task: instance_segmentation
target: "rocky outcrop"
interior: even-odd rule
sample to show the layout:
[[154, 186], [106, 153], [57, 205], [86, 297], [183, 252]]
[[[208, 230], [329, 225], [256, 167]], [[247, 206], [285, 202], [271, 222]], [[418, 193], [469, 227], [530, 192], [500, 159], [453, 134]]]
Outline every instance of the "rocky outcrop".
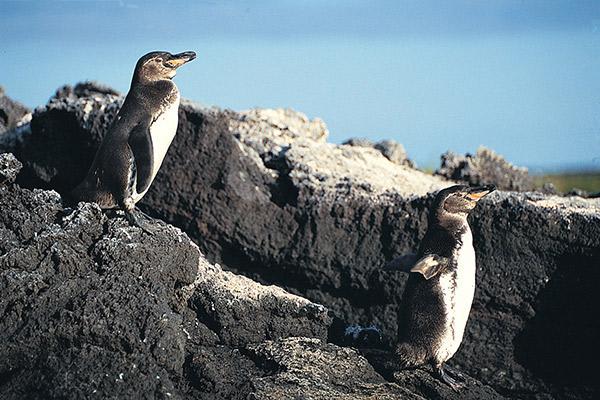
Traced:
[[57, 90], [52, 98], [59, 98], [70, 97], [74, 98], [83, 97], [91, 97], [97, 95], [107, 95], [120, 96], [119, 92], [108, 86], [98, 82], [92, 81], [86, 81], [77, 84], [74, 87], [70, 85], [65, 85], [58, 89]]
[[30, 111], [28, 108], [5, 95], [4, 90], [1, 86], [0, 89], [0, 134], [13, 129], [22, 124], [29, 122], [30, 118]]
[[[120, 214], [106, 215], [95, 204], [81, 203], [73, 208], [65, 208], [58, 193], [39, 189], [28, 190], [11, 183], [21, 164], [10, 154], [0, 154], [0, 175], [9, 178], [0, 187], [0, 368], [0, 399], [41, 398], [178, 398], [245, 399], [304, 398], [319, 399], [394, 398], [421, 399], [422, 387], [436, 385], [436, 380], [424, 370], [403, 386], [384, 380], [358, 352], [324, 343], [331, 320], [326, 308], [273, 286], [264, 286], [245, 277], [232, 274], [207, 261], [194, 243], [178, 228], [148, 218], [153, 234], [131, 227]], [[473, 399], [483, 389], [476, 381], [463, 395]], [[502, 398], [489, 387], [482, 387], [490, 398]], [[451, 399], [463, 398], [453, 392]]]
[[[329, 339], [341, 344], [347, 324], [372, 325], [382, 332], [382, 348], [394, 341], [397, 328], [396, 312], [407, 276], [382, 272], [380, 267], [393, 257], [415, 249], [426, 228], [427, 209], [432, 199], [431, 192], [454, 183], [443, 177], [430, 175], [391, 162], [376, 149], [327, 143], [325, 125], [288, 110], [255, 110], [241, 113], [201, 108], [184, 101], [180, 110], [179, 131], [156, 179], [140, 207], [148, 213], [178, 226], [194, 239], [211, 262], [219, 262], [228, 269], [267, 284], [275, 284], [329, 308], [340, 319], [330, 326]], [[598, 329], [588, 317], [597, 314], [599, 301], [593, 284], [599, 277], [596, 265], [600, 255], [600, 200], [550, 196], [534, 193], [497, 192], [483, 199], [472, 219], [478, 265], [476, 296], [464, 343], [451, 363], [506, 395], [521, 398], [588, 398], [598, 390], [590, 365]], [[68, 190], [84, 176], [96, 145], [122, 99], [112, 95], [94, 95], [90, 97], [58, 97], [36, 112], [29, 127], [18, 134], [18, 140], [0, 141], [0, 148], [15, 151], [25, 166], [17, 181], [26, 186]], [[211, 318], [215, 327], [222, 323], [217, 319]], [[276, 325], [266, 330], [277, 332]]]
[[475, 155], [467, 154], [463, 156], [448, 152], [441, 156], [441, 166], [435, 173], [450, 179], [462, 181], [475, 186], [482, 185], [495, 184], [498, 189], [512, 191], [534, 191], [535, 187], [533, 179], [529, 177], [527, 168], [514, 166], [492, 150], [484, 147], [480, 147]]
[[259, 364], [264, 363], [279, 372], [254, 380], [254, 386], [261, 391], [255, 399], [296, 399], [300, 398], [315, 399], [379, 399], [383, 400], [404, 399], [467, 399], [501, 399], [505, 398], [490, 388], [465, 376], [469, 388], [456, 392], [437, 379], [432, 379], [429, 372], [419, 369], [398, 372], [393, 375], [394, 383], [386, 382], [356, 350], [323, 343], [317, 339], [297, 338], [290, 338], [281, 340], [266, 342], [249, 348], [251, 355]]
[[383, 156], [392, 162], [399, 165], [404, 165], [410, 167], [415, 167], [414, 163], [409, 159], [403, 145], [393, 140], [384, 140], [374, 143], [367, 139], [361, 138], [352, 138], [342, 143], [346, 145], [364, 147], [371, 147], [381, 152]]

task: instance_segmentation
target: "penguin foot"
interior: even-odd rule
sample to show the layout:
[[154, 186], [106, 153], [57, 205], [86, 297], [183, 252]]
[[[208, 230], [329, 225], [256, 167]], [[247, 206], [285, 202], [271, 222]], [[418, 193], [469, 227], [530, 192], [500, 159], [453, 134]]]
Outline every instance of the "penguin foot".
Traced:
[[140, 228], [141, 230], [150, 235], [154, 235], [154, 232], [146, 226], [148, 224], [141, 224], [138, 219], [135, 215], [133, 211], [131, 211], [125, 210], [125, 216], [130, 225], [133, 226]]
[[444, 365], [443, 364], [438, 366], [434, 366], [434, 370], [438, 378], [451, 387], [454, 391], [458, 391], [465, 386], [464, 383], [461, 383], [456, 380], [449, 375], [444, 369]]

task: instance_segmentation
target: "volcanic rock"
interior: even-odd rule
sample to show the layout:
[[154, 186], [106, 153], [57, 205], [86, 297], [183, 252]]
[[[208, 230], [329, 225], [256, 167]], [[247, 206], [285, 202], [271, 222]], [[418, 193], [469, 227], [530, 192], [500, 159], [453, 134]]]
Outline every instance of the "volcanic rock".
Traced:
[[[29, 190], [7, 181], [0, 188], [0, 351], [0, 399], [156, 398], [263, 399], [303, 397], [314, 399], [336, 398], [350, 399], [367, 397], [421, 399], [421, 388], [436, 384], [434, 378], [423, 370], [416, 379], [401, 386], [385, 381], [357, 351], [324, 343], [331, 320], [326, 308], [273, 286], [268, 287], [225, 271], [207, 261], [194, 243], [179, 229], [150, 218], [145, 223], [152, 225], [152, 235], [129, 225], [120, 213], [104, 213], [94, 203], [80, 203], [74, 208], [65, 208], [57, 191]], [[20, 166], [13, 155], [0, 154], [0, 172], [1, 176], [13, 176]], [[463, 390], [468, 399], [479, 392], [481, 384]], [[489, 387], [484, 388], [491, 398], [502, 398]]]
[[[407, 276], [401, 273], [389, 274], [379, 268], [397, 255], [415, 251], [426, 229], [428, 209], [435, 191], [455, 182], [392, 163], [376, 149], [327, 143], [323, 121], [308, 121], [305, 116], [286, 110], [259, 110], [242, 113], [201, 108], [189, 102], [181, 103], [178, 133], [155, 181], [140, 205], [144, 211], [179, 227], [197, 242], [209, 261], [267, 284], [273, 284], [327, 307], [338, 318], [329, 331], [330, 341], [342, 336], [346, 325], [374, 326], [382, 332], [383, 348], [389, 347], [396, 338], [398, 306]], [[600, 278], [597, 266], [600, 256], [600, 200], [548, 196], [538, 193], [499, 192], [484, 197], [471, 219], [478, 264], [476, 296], [462, 347], [450, 363], [507, 395], [519, 398], [589, 398], [598, 393], [592, 353], [600, 329], [589, 316], [598, 314], [599, 301], [595, 283]], [[0, 140], [0, 149], [13, 150], [25, 167], [16, 181], [27, 187], [48, 187], [64, 193], [84, 177], [98, 142], [123, 98], [111, 95], [95, 95], [91, 97], [60, 97], [35, 112], [30, 126], [16, 135], [19, 140]], [[492, 173], [473, 183], [487, 183], [489, 178], [501, 187], [525, 188], [525, 179]], [[243, 344], [250, 331], [231, 339]], [[277, 326], [267, 327], [267, 332], [278, 332]], [[213, 317], [207, 325], [222, 323]]]
[[346, 145], [362, 147], [371, 147], [381, 152], [383, 156], [384, 156], [392, 162], [399, 165], [404, 165], [410, 167], [415, 167], [414, 163], [409, 159], [403, 145], [393, 140], [384, 140], [374, 143], [367, 139], [361, 138], [352, 138], [343, 142], [342, 144]]
[[252, 399], [289, 399], [293, 398], [322, 399], [379, 399], [383, 400], [402, 399], [443, 399], [448, 400], [457, 399], [505, 399], [488, 386], [484, 386], [468, 377], [469, 388], [456, 392], [432, 376], [429, 372], [419, 369], [398, 372], [394, 376], [395, 383], [387, 383], [356, 350], [323, 343], [317, 339], [299, 338], [290, 338], [276, 341], [270, 341], [249, 347], [252, 358], [258, 361], [259, 365], [269, 366], [274, 372], [253, 381], [254, 388], [259, 390]]
[[467, 154], [463, 156], [450, 152], [445, 153], [441, 157], [441, 165], [439, 169], [435, 171], [436, 174], [454, 180], [462, 181], [474, 186], [494, 184], [499, 190], [518, 191], [530, 191], [535, 190], [533, 179], [529, 177], [527, 168], [514, 166], [492, 150], [484, 147], [480, 147], [475, 155]]
[[121, 93], [108, 86], [98, 82], [92, 81], [83, 82], [77, 83], [74, 87], [70, 85], [66, 85], [58, 89], [57, 90], [52, 98], [71, 97], [91, 97], [95, 95], [112, 95], [117, 96]]
[[6, 96], [2, 87], [0, 87], [0, 135], [9, 130], [11, 130], [22, 124], [29, 122], [31, 116], [28, 108], [16, 101]]

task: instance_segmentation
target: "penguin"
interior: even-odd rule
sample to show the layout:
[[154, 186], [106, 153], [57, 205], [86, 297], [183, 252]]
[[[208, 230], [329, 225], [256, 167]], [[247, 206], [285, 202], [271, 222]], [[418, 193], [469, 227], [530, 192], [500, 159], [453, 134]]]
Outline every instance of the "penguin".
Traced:
[[123, 210], [127, 219], [131, 225], [141, 227], [134, 214], [135, 204], [139, 202], [147, 192], [159, 169], [177, 130], [180, 98], [179, 90], [172, 80], [180, 66], [196, 58], [196, 54], [191, 51], [174, 54], [162, 51], [154, 51], [141, 57], [135, 67], [130, 89], [114, 121], [108, 130], [83, 181], [70, 192], [71, 199], [75, 201], [95, 202], [103, 209], [119, 208]]
[[437, 193], [429, 213], [428, 229], [421, 242], [416, 256], [408, 255], [397, 258], [384, 267], [388, 270], [403, 270], [410, 273], [400, 305], [399, 318], [398, 343], [394, 353], [396, 364], [400, 369], [420, 366], [429, 363], [433, 368], [436, 376], [456, 391], [463, 386], [446, 372], [444, 363], [454, 356], [461, 343], [474, 296], [476, 264], [472, 233], [467, 220], [468, 215], [480, 199], [496, 189], [493, 185], [471, 188], [460, 184], [442, 190]]

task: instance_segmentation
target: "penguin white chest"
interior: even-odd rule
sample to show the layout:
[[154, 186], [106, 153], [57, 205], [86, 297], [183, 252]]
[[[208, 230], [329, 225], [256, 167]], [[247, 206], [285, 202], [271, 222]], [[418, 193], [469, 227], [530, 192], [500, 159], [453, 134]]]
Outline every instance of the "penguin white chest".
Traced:
[[154, 159], [152, 174], [153, 179], [160, 167], [163, 161], [167, 151], [176, 133], [178, 122], [178, 111], [180, 100], [179, 94], [176, 95], [176, 100], [166, 107], [150, 127], [150, 132], [152, 140], [152, 144]]
[[[178, 112], [180, 100], [179, 94], [177, 93], [175, 101], [166, 106], [151, 125], [149, 129], [152, 143], [153, 161], [150, 183], [153, 181], [161, 166], [170, 145], [176, 133], [178, 124]], [[143, 197], [149, 188], [142, 192], [133, 194], [133, 200], [135, 204]]]
[[437, 357], [439, 361], [445, 361], [452, 357], [458, 349], [461, 343], [473, 300], [475, 288], [475, 281], [476, 265], [475, 254], [472, 242], [472, 233], [468, 227], [461, 239], [463, 244], [455, 250], [453, 257], [456, 264], [456, 269], [452, 272], [443, 274], [440, 278], [440, 286], [442, 294], [442, 299], [446, 317], [446, 322], [444, 328], [444, 332], [440, 341], [437, 353]]

